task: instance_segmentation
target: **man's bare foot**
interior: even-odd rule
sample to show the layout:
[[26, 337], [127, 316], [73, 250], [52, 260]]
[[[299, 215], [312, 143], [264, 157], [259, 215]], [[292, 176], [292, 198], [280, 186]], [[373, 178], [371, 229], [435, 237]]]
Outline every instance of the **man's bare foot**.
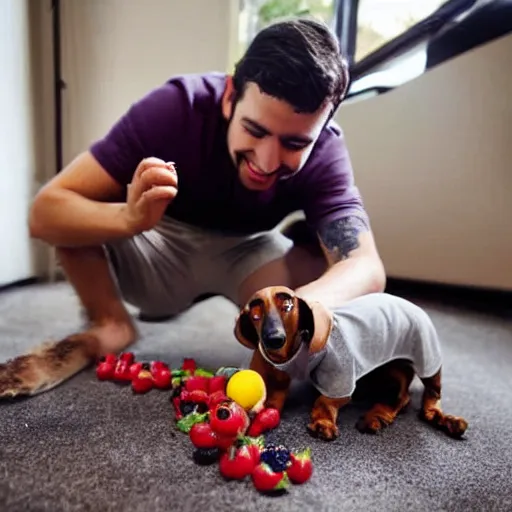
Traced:
[[130, 320], [122, 322], [116, 321], [105, 321], [100, 324], [91, 326], [86, 332], [97, 338], [98, 342], [98, 358], [108, 353], [118, 353], [124, 350], [135, 342], [138, 337], [138, 332], [133, 322]]

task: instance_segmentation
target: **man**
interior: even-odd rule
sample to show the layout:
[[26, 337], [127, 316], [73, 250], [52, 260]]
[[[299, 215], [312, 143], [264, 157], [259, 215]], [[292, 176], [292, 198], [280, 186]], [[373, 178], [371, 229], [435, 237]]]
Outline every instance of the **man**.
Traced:
[[[30, 213], [31, 235], [56, 247], [61, 265], [82, 302], [91, 324], [86, 331], [75, 335], [90, 356], [126, 349], [136, 338], [136, 328], [122, 301], [136, 305], [145, 318], [162, 318], [181, 312], [203, 293], [220, 293], [241, 306], [252, 293], [265, 286], [281, 284], [294, 288], [301, 296], [333, 306], [356, 296], [384, 289], [384, 272], [353, 175], [343, 136], [332, 118], [348, 87], [348, 73], [334, 37], [325, 26], [315, 21], [298, 19], [274, 24], [258, 33], [231, 77], [218, 73], [175, 77], [137, 101], [103, 138], [73, 161], [38, 193]], [[295, 244], [275, 228], [289, 213], [303, 210], [310, 229], [317, 234], [324, 257]]]

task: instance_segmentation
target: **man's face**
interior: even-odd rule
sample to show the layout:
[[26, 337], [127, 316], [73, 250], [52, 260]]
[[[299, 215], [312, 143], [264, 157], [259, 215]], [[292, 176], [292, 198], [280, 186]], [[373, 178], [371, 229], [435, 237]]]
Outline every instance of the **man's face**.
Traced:
[[250, 190], [267, 190], [279, 179], [283, 179], [300, 170], [306, 162], [320, 133], [330, 114], [332, 105], [328, 104], [312, 114], [296, 113], [288, 103], [263, 93], [255, 83], [248, 83], [241, 100], [238, 101], [234, 108], [230, 96], [232, 89], [229, 81], [223, 104], [223, 115], [230, 121], [227, 137], [228, 150], [234, 163], [237, 167], [242, 184]]

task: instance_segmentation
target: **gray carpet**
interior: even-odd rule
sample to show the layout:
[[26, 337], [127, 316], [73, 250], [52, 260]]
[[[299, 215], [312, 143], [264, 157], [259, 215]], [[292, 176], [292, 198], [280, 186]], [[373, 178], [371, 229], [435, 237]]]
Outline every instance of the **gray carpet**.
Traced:
[[[465, 416], [471, 424], [464, 441], [454, 441], [418, 422], [416, 415], [421, 389], [415, 380], [412, 408], [380, 436], [365, 436], [353, 428], [360, 411], [350, 406], [340, 417], [341, 438], [330, 445], [310, 438], [304, 430], [313, 396], [308, 386], [295, 386], [280, 427], [268, 438], [295, 448], [311, 445], [315, 469], [312, 480], [303, 486], [292, 487], [287, 495], [272, 498], [258, 494], [249, 482], [223, 482], [217, 466], [197, 467], [191, 457], [191, 446], [186, 436], [175, 430], [167, 392], [153, 391], [146, 395], [133, 395], [129, 388], [97, 381], [92, 369], [83, 372], [56, 389], [32, 399], [0, 404], [0, 511], [154, 511], [169, 510], [346, 511], [512, 511], [512, 329], [507, 317], [458, 308], [454, 305], [416, 300], [431, 313], [445, 346], [444, 410]], [[137, 358], [159, 358], [177, 366], [185, 356], [195, 357], [202, 366], [235, 365], [247, 358], [248, 352], [233, 341], [232, 332], [236, 308], [221, 298], [210, 298], [171, 323], [140, 324], [142, 339], [134, 348]], [[6, 360], [45, 338], [62, 336], [78, 328], [81, 321], [75, 297], [66, 283], [18, 288], [0, 294], [0, 359]]]

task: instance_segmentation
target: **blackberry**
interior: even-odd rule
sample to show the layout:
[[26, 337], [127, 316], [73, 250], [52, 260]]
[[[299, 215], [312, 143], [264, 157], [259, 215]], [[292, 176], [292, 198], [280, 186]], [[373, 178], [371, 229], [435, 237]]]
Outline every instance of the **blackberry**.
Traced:
[[260, 461], [265, 463], [269, 465], [274, 472], [281, 472], [286, 470], [290, 461], [290, 452], [287, 448], [282, 445], [276, 445], [270, 444], [265, 447], [261, 452]]
[[197, 408], [197, 404], [195, 402], [189, 401], [181, 401], [180, 404], [180, 410], [184, 417], [194, 412], [196, 412]]
[[218, 461], [220, 454], [220, 449], [216, 447], [214, 448], [199, 448], [194, 450], [193, 455], [194, 462], [199, 465], [210, 465]]

